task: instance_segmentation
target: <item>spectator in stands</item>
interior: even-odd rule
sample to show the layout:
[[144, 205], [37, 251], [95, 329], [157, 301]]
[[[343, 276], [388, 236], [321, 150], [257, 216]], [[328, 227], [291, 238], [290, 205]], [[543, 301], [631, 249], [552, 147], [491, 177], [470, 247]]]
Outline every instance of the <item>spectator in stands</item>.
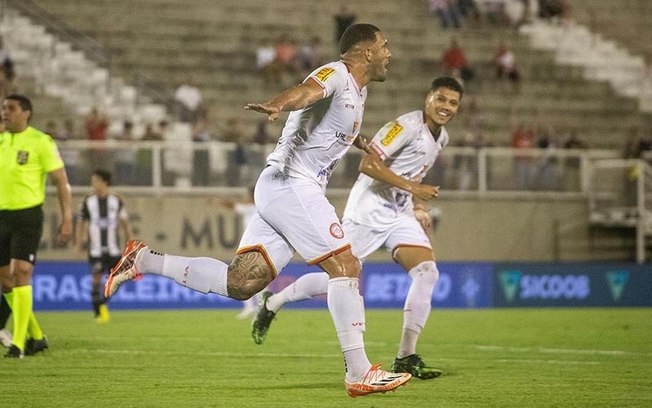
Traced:
[[141, 140], [146, 141], [164, 141], [162, 133], [158, 131], [155, 129], [153, 124], [149, 123], [146, 123], [144, 131], [143, 136]]
[[289, 74], [293, 85], [298, 75], [297, 59], [298, 51], [296, 41], [289, 35], [286, 33], [280, 36], [275, 47], [275, 64], [279, 72], [282, 85], [284, 75]]
[[357, 16], [352, 10], [347, 2], [343, 2], [340, 7], [339, 11], [336, 12], [333, 16], [335, 24], [335, 44], [337, 48], [341, 37], [345, 30], [357, 20]]
[[486, 19], [489, 24], [498, 27], [509, 27], [511, 24], [511, 20], [506, 10], [506, 4], [505, 0], [483, 0], [484, 6], [484, 15]]
[[569, 18], [570, 10], [570, 3], [566, 0], [538, 0], [538, 13], [540, 18], [547, 19], [555, 19], [565, 21]]
[[200, 89], [196, 86], [192, 76], [188, 76], [185, 82], [179, 85], [175, 93], [174, 99], [177, 105], [179, 120], [185, 123], [194, 123], [203, 98]]
[[460, 46], [456, 37], [452, 36], [450, 42], [450, 46], [442, 53], [441, 60], [441, 65], [444, 75], [452, 76], [463, 84], [474, 77], [474, 71], [469, 65], [464, 52]]
[[271, 40], [267, 36], [261, 40], [261, 41], [256, 50], [256, 67], [263, 77], [265, 87], [270, 87], [272, 84], [279, 85], [281, 81], [280, 80], [279, 72], [275, 63], [276, 57], [276, 50]]
[[[571, 191], [578, 190], [580, 186], [579, 174], [581, 159], [576, 156], [568, 156], [565, 161], [563, 174], [567, 191]], [[578, 128], [572, 127], [561, 145], [565, 149], [571, 149], [576, 150], [589, 148], [583, 139], [579, 135]]]
[[317, 36], [312, 36], [311, 39], [300, 47], [297, 56], [297, 64], [301, 77], [305, 77], [313, 70], [324, 63], [323, 49], [321, 37]]
[[123, 127], [122, 132], [118, 135], [117, 139], [122, 146], [114, 151], [115, 155], [114, 161], [115, 167], [115, 182], [112, 184], [121, 185], [131, 185], [134, 183], [134, 179], [136, 166], [136, 152], [133, 148], [132, 144], [134, 139], [133, 130], [135, 125], [129, 120], [125, 120], [123, 123]]
[[458, 5], [456, 0], [428, 0], [428, 8], [430, 12], [437, 15], [439, 22], [441, 28], [445, 30], [452, 26], [456, 29], [461, 29], [461, 21], [459, 13]]
[[540, 190], [558, 190], [560, 177], [559, 166], [559, 159], [557, 154], [558, 140], [554, 127], [541, 125], [537, 129], [536, 133], [537, 137], [536, 144], [539, 149], [544, 149], [544, 154], [539, 158], [538, 175], [538, 181], [537, 185]]
[[567, 137], [562, 144], [565, 149], [585, 149], [588, 147], [585, 141], [579, 136], [579, 132], [577, 128], [573, 127], [569, 132]]
[[511, 84], [511, 91], [514, 93], [520, 93], [521, 75], [516, 62], [516, 58], [510, 47], [503, 41], [501, 41], [494, 58], [494, 62], [496, 69], [496, 75], [498, 79], [507, 79]]
[[[152, 177], [153, 175], [153, 156], [154, 152], [151, 147], [146, 147], [137, 150], [136, 155], [136, 178], [135, 183], [138, 185], [152, 185], [153, 181]], [[147, 123], [141, 140], [148, 142], [159, 142], [164, 140], [162, 135], [159, 131], [155, 129], [153, 124]]]
[[461, 15], [463, 19], [472, 21], [476, 23], [480, 20], [480, 14], [475, 0], [457, 0], [457, 6]]
[[[531, 187], [533, 176], [532, 154], [520, 153], [514, 151], [514, 172], [515, 188], [522, 190], [528, 189]], [[515, 149], [530, 149], [534, 147], [534, 139], [533, 132], [525, 124], [521, 122], [517, 126], [512, 133], [512, 147]]]
[[109, 124], [108, 118], [96, 107], [93, 107], [87, 116], [85, 122], [87, 138], [89, 140], [96, 140], [94, 141], [106, 140], [106, 134]]
[[13, 80], [15, 76], [14, 65], [9, 53], [8, 49], [4, 45], [3, 39], [0, 35], [0, 98], [4, 99], [3, 98], [11, 93], [13, 88]]
[[88, 140], [96, 142], [95, 146], [89, 150], [91, 161], [95, 166], [107, 166], [109, 158], [108, 152], [106, 150], [104, 146], [96, 146], [107, 139], [107, 130], [109, 126], [109, 120], [97, 107], [93, 107], [86, 117], [85, 121], [86, 135]]
[[241, 117], [236, 116], [228, 119], [226, 129], [224, 129], [221, 140], [234, 144], [233, 149], [229, 153], [229, 165], [227, 168], [227, 182], [229, 186], [235, 186], [240, 184], [241, 177], [243, 169], [247, 164], [247, 153], [246, 148], [247, 138], [243, 122]]

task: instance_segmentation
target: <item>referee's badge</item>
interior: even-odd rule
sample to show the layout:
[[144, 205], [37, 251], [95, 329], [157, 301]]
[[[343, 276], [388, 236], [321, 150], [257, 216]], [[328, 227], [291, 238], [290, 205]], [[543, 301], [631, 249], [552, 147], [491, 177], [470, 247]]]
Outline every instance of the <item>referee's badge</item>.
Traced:
[[17, 162], [19, 165], [23, 165], [27, 163], [28, 162], [29, 152], [24, 150], [20, 150], [17, 152], [17, 156], [16, 158]]

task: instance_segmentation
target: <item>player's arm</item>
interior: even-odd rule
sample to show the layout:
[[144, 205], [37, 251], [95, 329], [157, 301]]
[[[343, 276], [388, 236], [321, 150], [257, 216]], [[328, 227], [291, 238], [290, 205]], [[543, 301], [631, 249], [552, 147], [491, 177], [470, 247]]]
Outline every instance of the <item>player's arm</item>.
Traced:
[[133, 229], [129, 220], [129, 216], [123, 204], [121, 204], [121, 208], [119, 214], [119, 224], [122, 230], [124, 236], [127, 241], [134, 239]]
[[372, 150], [371, 152], [364, 155], [363, 156], [359, 166], [359, 171], [377, 180], [391, 185], [411, 193], [420, 200], [426, 201], [438, 197], [438, 187], [419, 183], [406, 179], [396, 174], [386, 166], [377, 152]]
[[371, 150], [366, 138], [363, 135], [359, 134], [354, 141], [353, 144], [355, 146], [359, 149], [371, 154]]
[[269, 101], [264, 103], [249, 103], [245, 105], [244, 109], [257, 111], [268, 115], [268, 120], [272, 121], [276, 120], [281, 112], [286, 111], [292, 111], [304, 108], [324, 98], [326, 94], [323, 87], [313, 78], [309, 78], [301, 84], [295, 86], [284, 91]]
[[413, 209], [415, 217], [425, 231], [428, 232], [432, 224], [432, 218], [430, 214], [429, 210], [422, 201], [418, 200], [417, 198], [413, 196]]
[[59, 202], [61, 217], [61, 222], [58, 231], [58, 240], [65, 244], [72, 238], [73, 229], [72, 218], [72, 203], [71, 188], [66, 175], [65, 168], [62, 167], [49, 173], [51, 179], [57, 190], [57, 197]]

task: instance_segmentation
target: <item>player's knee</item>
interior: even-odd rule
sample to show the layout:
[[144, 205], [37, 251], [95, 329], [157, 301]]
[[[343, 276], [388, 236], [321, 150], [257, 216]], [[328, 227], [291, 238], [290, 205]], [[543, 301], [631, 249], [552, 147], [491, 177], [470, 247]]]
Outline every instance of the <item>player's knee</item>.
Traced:
[[320, 263], [320, 266], [328, 273], [330, 278], [346, 277], [351, 278], [358, 278], [361, 271], [361, 265], [360, 260], [349, 251], [340, 254]]
[[435, 262], [433, 261], [426, 261], [421, 263], [414, 268], [414, 271], [419, 274], [424, 281], [431, 283], [436, 284], [439, 277], [439, 272]]

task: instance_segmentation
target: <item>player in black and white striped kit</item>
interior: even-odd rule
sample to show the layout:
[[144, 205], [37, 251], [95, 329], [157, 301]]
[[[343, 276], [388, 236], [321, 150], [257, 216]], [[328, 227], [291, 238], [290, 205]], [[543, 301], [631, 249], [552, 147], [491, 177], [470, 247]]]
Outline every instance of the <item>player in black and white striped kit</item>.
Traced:
[[77, 252], [81, 252], [84, 243], [87, 243], [89, 260], [92, 276], [91, 299], [96, 318], [99, 323], [106, 323], [109, 319], [108, 309], [105, 304], [106, 300], [100, 295], [100, 285], [103, 274], [108, 273], [113, 266], [119, 261], [121, 253], [120, 229], [122, 229], [122, 237], [128, 240], [133, 238], [127, 212], [121, 198], [109, 190], [111, 179], [111, 173], [105, 170], [94, 170], [91, 176], [91, 185], [93, 189], [93, 193], [85, 197], [79, 209], [75, 244]]

